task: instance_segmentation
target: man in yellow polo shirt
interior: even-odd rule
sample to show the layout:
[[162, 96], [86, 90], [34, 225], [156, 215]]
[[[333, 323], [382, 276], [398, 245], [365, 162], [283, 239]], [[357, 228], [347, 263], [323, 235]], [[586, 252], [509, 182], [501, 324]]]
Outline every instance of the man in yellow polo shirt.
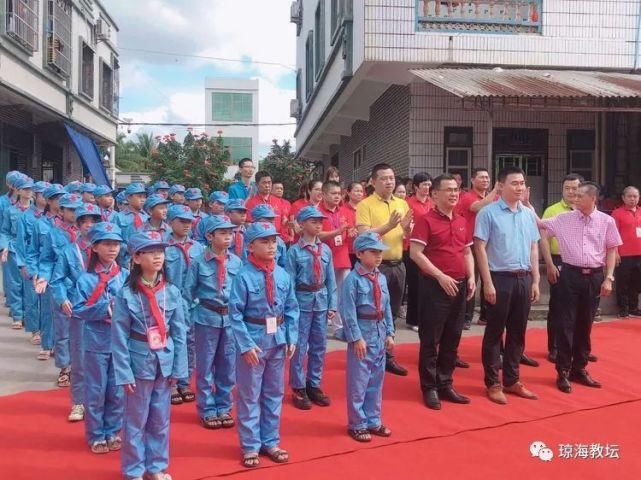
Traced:
[[[550, 286], [550, 295], [547, 320], [548, 346], [548, 359], [555, 364], [557, 354], [555, 333], [555, 329], [559, 322], [558, 317], [560, 313], [559, 308], [560, 295], [558, 284], [559, 273], [559, 268], [562, 263], [557, 239], [553, 237], [549, 237], [549, 250], [544, 248], [541, 249], [547, 268], [547, 276]], [[564, 178], [562, 186], [562, 199], [558, 202], [548, 207], [545, 211], [542, 218], [550, 218], [566, 212], [572, 211], [580, 183], [584, 180], [582, 176], [577, 174], [569, 174]], [[542, 242], [547, 240], [541, 239]]]
[[[382, 163], [375, 166], [372, 171], [371, 180], [374, 187], [374, 193], [359, 203], [356, 210], [356, 225], [359, 232], [372, 231], [382, 236], [383, 242], [388, 248], [383, 254], [383, 261], [379, 269], [386, 276], [390, 297], [392, 316], [395, 321], [401, 305], [405, 284], [405, 267], [402, 259], [403, 251], [403, 237], [410, 234], [412, 214], [408, 205], [405, 200], [394, 197], [393, 193], [395, 186], [395, 175], [391, 166]], [[397, 363], [389, 352], [386, 358], [386, 371], [393, 374], [405, 376], [409, 372]]]

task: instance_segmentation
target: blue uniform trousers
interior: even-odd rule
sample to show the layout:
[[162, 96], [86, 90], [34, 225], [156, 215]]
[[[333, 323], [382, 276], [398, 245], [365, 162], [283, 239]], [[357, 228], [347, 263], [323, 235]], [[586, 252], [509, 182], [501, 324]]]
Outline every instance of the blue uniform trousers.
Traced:
[[[326, 348], [327, 316], [327, 311], [315, 312], [301, 311], [299, 319], [299, 330], [298, 345], [290, 363], [290, 374], [289, 381], [291, 389], [300, 389], [305, 388], [306, 383], [315, 388], [320, 388], [321, 380], [324, 364], [324, 359]], [[304, 364], [307, 355], [307, 374], [305, 377]]]
[[60, 308], [51, 297], [51, 301], [50, 303], [53, 316], [54, 336], [54, 349], [55, 363], [56, 367], [61, 369], [69, 367], [71, 363], [70, 356], [69, 335], [70, 323], [70, 319], [64, 314]]
[[184, 388], [189, 387], [196, 362], [196, 355], [195, 332], [193, 318], [191, 318], [192, 310], [185, 306], [185, 317], [184, 317], [188, 327], [187, 334], [188, 376], [189, 377], [177, 380], [177, 387]]
[[83, 324], [79, 318], [72, 316], [69, 320], [70, 324], [69, 337], [70, 348], [71, 384], [71, 395], [72, 405], [77, 405], [84, 404], [84, 354], [82, 342]]
[[5, 293], [7, 304], [9, 308], [11, 317], [16, 321], [23, 321], [24, 317], [23, 291], [25, 281], [22, 276], [19, 268], [16, 262], [16, 254], [9, 251], [5, 269], [3, 273], [6, 277], [5, 285], [6, 285]]
[[260, 363], [256, 366], [249, 366], [238, 351], [236, 368], [237, 390], [237, 407], [238, 429], [243, 454], [256, 453], [263, 447], [268, 449], [279, 445], [280, 439], [280, 421], [284, 390], [285, 344], [262, 351], [259, 355]]
[[231, 327], [212, 327], [199, 324], [195, 324], [196, 352], [196, 384], [197, 390], [196, 394], [198, 415], [202, 418], [221, 415], [230, 412], [232, 408], [232, 397], [231, 393], [235, 380], [236, 354], [235, 340], [232, 332]]
[[33, 285], [33, 282], [31, 279], [25, 280], [23, 294], [25, 332], [31, 333], [40, 331], [40, 296], [35, 293], [35, 289]]
[[346, 374], [347, 386], [347, 399], [348, 429], [355, 430], [370, 428], [375, 428], [381, 425], [381, 415], [383, 382], [385, 371], [385, 355], [384, 340], [367, 341], [367, 350], [366, 357], [360, 361], [354, 353], [352, 344], [348, 344], [347, 357], [347, 370]]
[[43, 294], [39, 295], [40, 299], [40, 325], [39, 329], [41, 333], [41, 350], [52, 350], [54, 346], [53, 317], [52, 307], [53, 309], [53, 302], [51, 292], [48, 286]]

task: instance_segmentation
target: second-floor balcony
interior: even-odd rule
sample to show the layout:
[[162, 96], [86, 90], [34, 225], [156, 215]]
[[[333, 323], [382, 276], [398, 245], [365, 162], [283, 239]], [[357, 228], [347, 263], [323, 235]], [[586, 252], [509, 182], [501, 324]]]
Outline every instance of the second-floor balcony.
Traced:
[[541, 12], [543, 0], [484, 0], [466, 1], [444, 0], [416, 0], [417, 20], [417, 30], [421, 32], [446, 32], [500, 34], [541, 34]]

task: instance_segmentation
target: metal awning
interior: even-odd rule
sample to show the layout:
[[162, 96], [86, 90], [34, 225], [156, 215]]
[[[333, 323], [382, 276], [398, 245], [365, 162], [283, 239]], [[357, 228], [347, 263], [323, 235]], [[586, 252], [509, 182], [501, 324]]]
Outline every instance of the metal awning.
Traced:
[[542, 104], [548, 101], [553, 104], [589, 107], [637, 108], [641, 107], [641, 75], [593, 71], [541, 70], [497, 68], [493, 69], [412, 69], [411, 73], [428, 82], [463, 99], [472, 99], [483, 104], [494, 104], [513, 105], [515, 102], [524, 107], [533, 102]]

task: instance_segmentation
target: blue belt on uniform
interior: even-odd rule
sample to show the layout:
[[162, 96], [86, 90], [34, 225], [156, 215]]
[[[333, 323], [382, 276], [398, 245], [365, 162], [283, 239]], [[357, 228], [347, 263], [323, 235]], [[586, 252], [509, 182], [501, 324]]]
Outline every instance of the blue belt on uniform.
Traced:
[[316, 292], [320, 290], [324, 287], [324, 285], [319, 283], [320, 284], [300, 284], [296, 286], [296, 291], [309, 292]]
[[361, 313], [357, 312], [357, 319], [360, 320], [366, 320], [379, 321], [383, 320], [384, 316], [383, 312], [369, 313]]
[[221, 315], [226, 315], [230, 312], [227, 306], [221, 306], [214, 303], [213, 301], [204, 299], [200, 299], [199, 303], [205, 308], [216, 313], [218, 313]]
[[[247, 323], [249, 323], [259, 325], [266, 325], [267, 321], [265, 318], [244, 317], [243, 320]], [[283, 322], [283, 316], [279, 316], [278, 318], [277, 316], [277, 325], [281, 325]]]

